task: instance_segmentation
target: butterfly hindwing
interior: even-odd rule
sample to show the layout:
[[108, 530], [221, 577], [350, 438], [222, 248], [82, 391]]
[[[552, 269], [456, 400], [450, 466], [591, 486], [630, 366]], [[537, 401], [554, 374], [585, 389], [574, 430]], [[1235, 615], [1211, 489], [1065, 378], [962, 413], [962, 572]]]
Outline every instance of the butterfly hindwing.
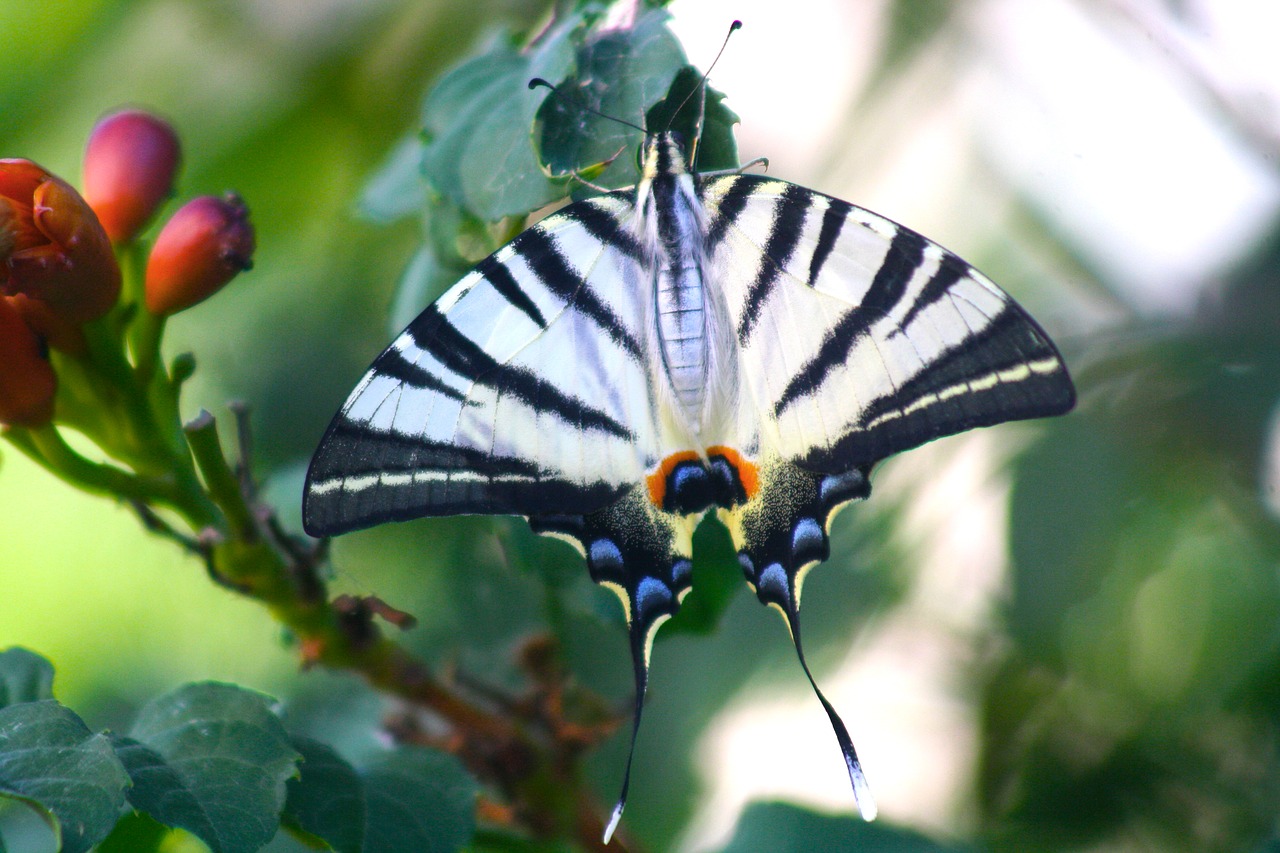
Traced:
[[700, 515], [682, 515], [664, 510], [653, 503], [647, 483], [629, 490], [621, 499], [600, 510], [584, 515], [532, 516], [528, 519], [533, 531], [570, 540], [584, 553], [591, 579], [614, 592], [622, 604], [628, 627], [634, 675], [634, 707], [630, 747], [619, 798], [606, 832], [606, 841], [615, 829], [628, 795], [630, 774], [648, 680], [650, 653], [655, 632], [665, 621], [675, 615], [692, 582], [692, 534]]
[[314, 535], [332, 534], [388, 520], [460, 513], [588, 512], [607, 505], [640, 480], [657, 453], [642, 299], [638, 279], [638, 248], [628, 229], [634, 208], [628, 194], [613, 194], [578, 203], [539, 222], [483, 262], [410, 324], [376, 360], [332, 422], [310, 466], [304, 500], [305, 527]]
[[850, 501], [866, 498], [870, 490], [867, 469], [856, 469], [840, 474], [818, 474], [777, 458], [760, 470], [758, 492], [744, 503], [717, 510], [738, 549], [738, 560], [745, 577], [760, 602], [777, 610], [783, 617], [792, 636], [799, 662], [833, 729], [862, 815], [869, 820], [875, 817], [876, 807], [849, 732], [843, 721], [817, 685], [805, 659], [800, 630], [800, 602], [805, 573], [830, 556], [829, 526], [836, 513]]
[[847, 729], [814, 680], [804, 656], [798, 619], [804, 573], [829, 556], [829, 526], [834, 513], [848, 501], [868, 497], [870, 467], [891, 455], [939, 437], [1008, 420], [1062, 413], [1073, 405], [1074, 392], [1058, 352], [1036, 324], [1011, 299], [961, 259], [919, 235], [861, 208], [784, 181], [739, 174], [702, 180], [698, 188], [705, 207], [708, 266], [722, 293], [737, 344], [735, 354], [742, 385], [738, 446], [754, 448], [758, 489], [745, 501], [720, 507], [719, 516], [731, 532], [744, 574], [761, 602], [777, 609], [787, 622], [802, 668], [831, 722], [861, 811], [870, 820], [876, 809]]

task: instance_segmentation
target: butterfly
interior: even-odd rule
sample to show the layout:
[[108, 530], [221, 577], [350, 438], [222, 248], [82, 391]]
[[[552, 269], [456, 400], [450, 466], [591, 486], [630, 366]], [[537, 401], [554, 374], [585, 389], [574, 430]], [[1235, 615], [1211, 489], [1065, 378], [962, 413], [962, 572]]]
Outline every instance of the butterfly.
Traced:
[[1060, 414], [1072, 409], [1076, 395], [1063, 360], [1048, 336], [1012, 299], [966, 262], [928, 239], [867, 210], [786, 181], [740, 172], [700, 175], [692, 171], [680, 135], [668, 130], [645, 136], [638, 186], [578, 201], [537, 222], [483, 261], [421, 314], [379, 355], [332, 421], [311, 461], [304, 492], [304, 526], [311, 535], [330, 535], [393, 520], [471, 513], [524, 515], [535, 531], [567, 540], [583, 554], [592, 579], [617, 594], [627, 620], [635, 683], [635, 712], [622, 789], [604, 837], [609, 841], [625, 805], [655, 631], [677, 611], [692, 583], [692, 531], [712, 510], [728, 529], [745, 579], [759, 600], [785, 617], [805, 676], [830, 719], [863, 817], [874, 818], [874, 802], [847, 728], [815, 683], [803, 656], [799, 620], [802, 584], [809, 569], [830, 557], [829, 526], [841, 506], [870, 495], [870, 470], [880, 460], [943, 436], [1006, 421]]

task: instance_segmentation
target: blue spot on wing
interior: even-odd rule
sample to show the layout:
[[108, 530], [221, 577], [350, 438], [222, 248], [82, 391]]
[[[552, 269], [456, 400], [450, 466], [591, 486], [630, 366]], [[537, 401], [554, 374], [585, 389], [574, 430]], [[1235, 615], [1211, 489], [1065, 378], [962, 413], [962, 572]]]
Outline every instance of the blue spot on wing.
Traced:
[[771, 563], [760, 574], [757, 583], [758, 595], [775, 599], [789, 608], [791, 603], [789, 578], [785, 569], [778, 563]]
[[821, 552], [825, 544], [826, 539], [825, 532], [814, 518], [801, 518], [795, 524], [792, 534], [792, 553], [798, 557], [817, 551]]
[[588, 555], [591, 566], [599, 570], [614, 571], [620, 571], [623, 567], [623, 556], [616, 543], [608, 539], [597, 539], [591, 543]]
[[671, 589], [664, 582], [652, 577], [645, 577], [638, 583], [634, 596], [637, 621], [647, 626], [652, 614], [670, 609], [673, 597]]

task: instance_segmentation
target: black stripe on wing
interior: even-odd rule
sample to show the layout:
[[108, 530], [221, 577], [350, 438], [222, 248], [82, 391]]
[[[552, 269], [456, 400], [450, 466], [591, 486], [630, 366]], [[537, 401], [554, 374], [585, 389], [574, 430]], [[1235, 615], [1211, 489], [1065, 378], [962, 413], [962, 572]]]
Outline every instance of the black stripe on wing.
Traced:
[[526, 514], [551, 511], [583, 514], [613, 503], [626, 488], [602, 482], [579, 484], [550, 476], [530, 460], [492, 455], [483, 451], [391, 433], [377, 432], [341, 416], [332, 424], [308, 472], [304, 495], [304, 528], [313, 536], [332, 535], [389, 521], [406, 520], [423, 516], [475, 513], [494, 514]]
[[[579, 312], [591, 318], [605, 333], [637, 362], [642, 360], [642, 349], [637, 340], [568, 261], [551, 235], [537, 225], [521, 233], [510, 245], [544, 286]], [[575, 219], [580, 211], [574, 211]]]
[[496, 254], [491, 254], [478, 264], [475, 271], [484, 277], [511, 305], [519, 310], [543, 330], [547, 327], [547, 323], [539, 308], [521, 287], [504, 263], [497, 259]]
[[965, 261], [952, 253], [944, 251], [939, 267], [917, 296], [912, 305], [899, 324], [899, 329], [906, 329], [914, 320], [917, 315], [945, 297], [948, 293], [951, 287], [974, 273], [973, 268]]
[[[433, 303], [406, 330], [417, 347], [430, 354], [449, 370], [464, 378], [518, 398], [536, 411], [552, 413], [571, 426], [581, 430], [599, 430], [626, 440], [635, 440], [630, 430], [606, 413], [567, 393], [522, 367], [500, 363], [449, 322]], [[374, 366], [374, 370], [379, 370], [381, 359]]]
[[405, 358], [399, 350], [393, 347], [385, 351], [377, 360], [377, 370], [380, 375], [395, 379], [414, 390], [425, 389], [460, 402], [465, 401], [465, 396], [459, 391], [449, 386], [432, 373]]
[[828, 200], [828, 206], [823, 216], [818, 240], [811, 258], [807, 281], [810, 286], [814, 286], [827, 260], [835, 246], [844, 224], [853, 208], [849, 203], [834, 198]]
[[791, 184], [784, 189], [775, 210], [767, 239], [762, 249], [763, 257], [754, 280], [748, 287], [737, 330], [738, 342], [745, 347], [767, 299], [789, 263], [803, 232], [806, 216], [814, 194], [798, 185]]
[[870, 328], [894, 309], [903, 297], [910, 282], [923, 261], [927, 243], [923, 237], [907, 229], [899, 229], [861, 304], [846, 312], [837, 323], [828, 329], [817, 352], [792, 378], [775, 404], [774, 413], [777, 417], [793, 402], [817, 390], [833, 370], [845, 363], [854, 345], [869, 332]]
[[944, 436], [1008, 421], [1064, 414], [1075, 405], [1075, 391], [1058, 351], [1034, 321], [1012, 302], [982, 330], [958, 342], [894, 392], [872, 402], [853, 427], [829, 446], [815, 447], [797, 463], [811, 470], [833, 472], [872, 464], [900, 452]]
[[[743, 212], [757, 182], [747, 176], [739, 175], [731, 179], [731, 183], [720, 199], [714, 215], [710, 219], [707, 225], [706, 251], [711, 254], [723, 239], [729, 228]], [[700, 198], [705, 200], [705, 191], [715, 182], [700, 182], [698, 186]]]
[[[619, 219], [593, 200], [572, 207], [572, 219], [579, 224], [589, 233], [602, 243], [621, 252], [633, 261], [638, 262], [644, 260], [644, 253], [638, 241]], [[629, 202], [634, 201], [628, 197]]]

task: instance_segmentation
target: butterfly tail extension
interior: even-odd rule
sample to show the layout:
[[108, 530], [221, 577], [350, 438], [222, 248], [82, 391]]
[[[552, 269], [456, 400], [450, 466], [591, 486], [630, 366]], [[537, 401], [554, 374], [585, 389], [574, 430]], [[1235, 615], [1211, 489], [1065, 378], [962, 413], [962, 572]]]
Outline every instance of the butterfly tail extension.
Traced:
[[875, 819], [876, 807], [851, 738], [841, 718], [817, 685], [806, 662], [800, 635], [799, 612], [802, 586], [806, 572], [830, 555], [828, 532], [830, 521], [844, 504], [870, 494], [866, 468], [835, 475], [816, 474], [779, 460], [764, 468], [758, 497], [738, 507], [721, 510], [721, 516], [733, 536], [744, 575], [762, 603], [779, 611], [789, 628], [801, 667], [830, 721], [844, 759], [861, 815], [867, 820]]
[[603, 834], [603, 844], [609, 844], [619, 823], [627, 801], [632, 767], [647, 687], [648, 673], [648, 655], [642, 631], [638, 630], [636, 624], [633, 620], [629, 625], [635, 684], [633, 719], [627, 757], [620, 791]]
[[801, 639], [797, 605], [787, 613], [788, 626], [792, 635], [798, 659], [806, 677], [829, 719], [844, 759], [852, 786], [856, 803], [863, 819], [867, 821], [873, 821], [877, 814], [877, 807], [875, 802], [852, 740], [842, 719], [817, 685], [805, 659]]
[[635, 703], [630, 745], [620, 794], [605, 831], [604, 840], [607, 844], [618, 825], [626, 800], [647, 685], [651, 649], [656, 630], [678, 611], [683, 596], [688, 592], [692, 580], [691, 535], [694, 522], [679, 515], [662, 511], [650, 501], [647, 487], [639, 486], [605, 509], [583, 516], [530, 516], [530, 525], [536, 532], [575, 542], [585, 554], [591, 579], [618, 595], [627, 621], [635, 682]]

